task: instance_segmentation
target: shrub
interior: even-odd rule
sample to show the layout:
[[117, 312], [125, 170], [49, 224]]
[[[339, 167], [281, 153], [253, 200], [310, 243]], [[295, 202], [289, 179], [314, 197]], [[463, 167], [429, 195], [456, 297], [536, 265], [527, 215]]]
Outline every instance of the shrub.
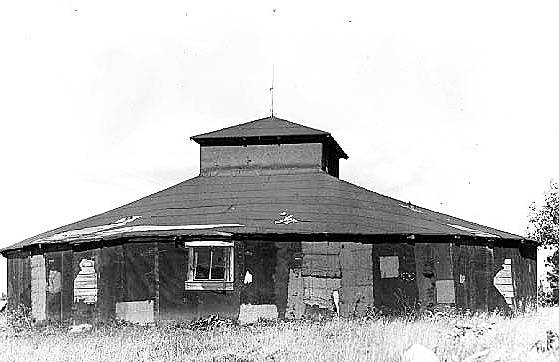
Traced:
[[17, 333], [31, 330], [33, 326], [33, 319], [31, 313], [31, 308], [28, 307], [22, 304], [18, 304], [14, 309], [9, 309], [6, 313], [6, 319], [8, 324], [12, 329], [13, 331]]

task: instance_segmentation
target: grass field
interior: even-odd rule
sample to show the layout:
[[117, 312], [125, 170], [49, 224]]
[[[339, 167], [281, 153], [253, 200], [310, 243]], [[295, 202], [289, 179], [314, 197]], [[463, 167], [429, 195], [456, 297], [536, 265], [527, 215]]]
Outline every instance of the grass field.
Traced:
[[402, 353], [413, 343], [420, 343], [432, 349], [439, 357], [440, 361], [461, 361], [476, 352], [489, 350], [488, 354], [475, 361], [559, 361], [559, 350], [538, 352], [530, 351], [538, 340], [546, 341], [546, 330], [559, 331], [559, 308], [543, 308], [538, 311], [511, 318], [489, 315], [465, 317], [437, 316], [415, 320], [395, 319], [374, 319], [282, 322], [243, 326], [220, 324], [198, 329], [180, 325], [142, 327], [130, 325], [112, 326], [100, 325], [87, 332], [75, 334], [68, 333], [66, 328], [45, 328], [15, 334], [7, 328], [3, 334], [0, 352], [0, 361], [224, 361], [389, 361], [400, 361]]

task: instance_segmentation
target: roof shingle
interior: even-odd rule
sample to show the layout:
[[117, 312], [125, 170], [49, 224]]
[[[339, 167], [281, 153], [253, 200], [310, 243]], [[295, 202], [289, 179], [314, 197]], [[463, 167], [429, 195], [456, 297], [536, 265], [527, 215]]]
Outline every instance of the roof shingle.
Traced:
[[231, 176], [198, 176], [124, 206], [24, 240], [3, 250], [14, 250], [35, 244], [75, 242], [136, 236], [219, 234], [223, 233], [244, 235], [257, 234], [348, 234], [371, 235], [448, 235], [523, 240], [521, 236], [508, 233], [416, 206], [373, 192], [331, 176], [322, 171], [287, 171], [282, 173], [268, 175], [246, 174]]
[[264, 118], [207, 133], [201, 134], [190, 138], [196, 141], [205, 139], [255, 137], [288, 136], [322, 136], [329, 135], [329, 133], [275, 117]]

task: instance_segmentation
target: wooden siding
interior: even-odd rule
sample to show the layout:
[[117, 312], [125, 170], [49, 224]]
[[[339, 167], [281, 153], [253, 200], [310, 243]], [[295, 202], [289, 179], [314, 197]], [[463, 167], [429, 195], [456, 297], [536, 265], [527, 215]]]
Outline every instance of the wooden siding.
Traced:
[[419, 307], [422, 309], [433, 308], [436, 304], [436, 284], [435, 271], [436, 267], [435, 252], [436, 245], [432, 245], [431, 243], [416, 243], [414, 246], [415, 259], [416, 263], [415, 277], [418, 288]]
[[244, 146], [204, 146], [200, 148], [200, 169], [201, 175], [207, 176], [218, 175], [228, 175], [237, 173], [241, 170], [260, 169], [280, 169], [291, 168], [320, 169], [322, 166], [322, 143], [310, 143], [308, 144], [254, 145]]
[[[251, 304], [255, 305], [272, 304], [276, 304], [276, 278], [277, 250], [275, 245], [271, 243], [254, 242], [249, 241], [244, 243], [244, 272], [242, 276], [243, 284], [241, 288], [240, 301], [241, 304]], [[250, 273], [253, 282], [244, 284], [244, 278], [246, 273]]]
[[30, 258], [27, 253], [20, 252], [10, 256], [7, 260], [7, 284], [8, 308], [13, 309], [20, 305], [30, 308], [31, 306], [31, 271]]
[[46, 310], [46, 273], [44, 255], [40, 254], [31, 256], [31, 309], [33, 318], [37, 321], [43, 321], [47, 319]]
[[[414, 310], [419, 300], [418, 287], [415, 279], [416, 269], [414, 245], [405, 243], [383, 244], [374, 244], [373, 249], [373, 271], [374, 301], [375, 307], [383, 311], [400, 313], [408, 311]], [[381, 277], [380, 262], [380, 258], [394, 256], [398, 257], [398, 269], [397, 276]]]
[[345, 317], [360, 316], [373, 308], [374, 304], [373, 286], [374, 288], [373, 273], [373, 245], [349, 242], [342, 242], [340, 252], [340, 261], [342, 280], [340, 298], [340, 315]]
[[[457, 293], [457, 308], [479, 311], [489, 311], [498, 309], [505, 312], [518, 311], [524, 311], [528, 308], [533, 308], [536, 304], [536, 266], [535, 247], [508, 247], [500, 246], [494, 247], [471, 245], [456, 245], [454, 249], [456, 260], [454, 273]], [[463, 275], [463, 282], [459, 282]], [[527, 250], [526, 254], [520, 251]]]
[[[292, 310], [301, 308], [301, 306], [288, 306], [288, 300], [294, 301], [289, 293], [290, 291], [290, 275], [300, 275], [301, 267], [301, 242], [276, 242], [275, 244], [277, 251], [275, 269], [275, 294], [276, 302], [279, 318], [285, 318], [288, 309]], [[295, 292], [292, 287], [291, 292]]]
[[[242, 287], [242, 277], [241, 273], [243, 252], [242, 244], [235, 244], [235, 264], [234, 291], [217, 291], [209, 290], [203, 291], [185, 290], [185, 283], [187, 271], [187, 251], [183, 246], [173, 242], [159, 242], [158, 246], [159, 316], [159, 320], [192, 320], [213, 315], [217, 315], [224, 318], [237, 318], [239, 313], [239, 292]], [[153, 266], [155, 272], [155, 263]]]
[[[523, 311], [536, 305], [536, 249], [525, 245], [519, 247], [489, 246], [446, 243], [394, 243], [368, 244], [349, 242], [266, 242], [258, 240], [235, 241], [235, 274], [233, 291], [184, 291], [187, 258], [184, 246], [174, 241], [155, 241], [86, 249], [51, 251], [31, 257], [24, 253], [13, 253], [8, 260], [8, 299], [10, 309], [21, 303], [32, 307], [35, 319], [54, 321], [72, 319], [76, 321], [106, 320], [115, 317], [116, 306], [128, 302], [152, 308], [144, 313], [148, 319], [190, 320], [213, 315], [229, 318], [238, 318], [241, 305], [262, 306], [250, 309], [253, 313], [277, 314], [279, 318], [300, 318], [318, 313], [330, 315], [335, 311], [330, 296], [334, 290], [340, 294], [340, 315], [346, 317], [364, 315], [374, 306], [388, 312], [410, 312], [420, 301], [421, 307], [432, 307], [441, 304], [474, 311], [510, 310], [507, 298], [512, 298], [512, 310]], [[95, 303], [87, 303], [73, 296], [82, 259], [94, 260], [97, 295]], [[60, 271], [62, 291], [58, 292], [52, 289], [51, 271]], [[247, 269], [252, 274], [253, 282], [247, 285], [243, 283]], [[499, 274], [510, 258], [510, 274]]]

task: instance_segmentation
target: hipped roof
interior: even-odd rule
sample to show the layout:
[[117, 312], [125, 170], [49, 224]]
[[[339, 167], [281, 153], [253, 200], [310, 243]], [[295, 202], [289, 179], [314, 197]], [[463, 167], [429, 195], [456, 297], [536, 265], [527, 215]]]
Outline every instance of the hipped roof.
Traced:
[[14, 250], [37, 244], [80, 243], [98, 240], [111, 240], [129, 237], [178, 235], [235, 236], [265, 235], [272, 236], [300, 234], [305, 237], [333, 234], [372, 236], [386, 236], [386, 242], [390, 242], [389, 235], [407, 235], [472, 237], [486, 239], [524, 240], [520, 236], [501, 231], [413, 205], [373, 192], [331, 176], [321, 170], [307, 171], [284, 170], [285, 172], [271, 175], [243, 174], [231, 176], [199, 176], [185, 181], [159, 192], [118, 208], [27, 239], [4, 249], [2, 251]]
[[319, 142], [330, 145], [341, 158], [348, 159], [347, 155], [333, 137], [330, 133], [302, 125], [272, 116], [225, 128], [215, 131], [194, 136], [190, 138], [203, 146], [210, 145], [231, 145], [264, 144], [286, 143]]

